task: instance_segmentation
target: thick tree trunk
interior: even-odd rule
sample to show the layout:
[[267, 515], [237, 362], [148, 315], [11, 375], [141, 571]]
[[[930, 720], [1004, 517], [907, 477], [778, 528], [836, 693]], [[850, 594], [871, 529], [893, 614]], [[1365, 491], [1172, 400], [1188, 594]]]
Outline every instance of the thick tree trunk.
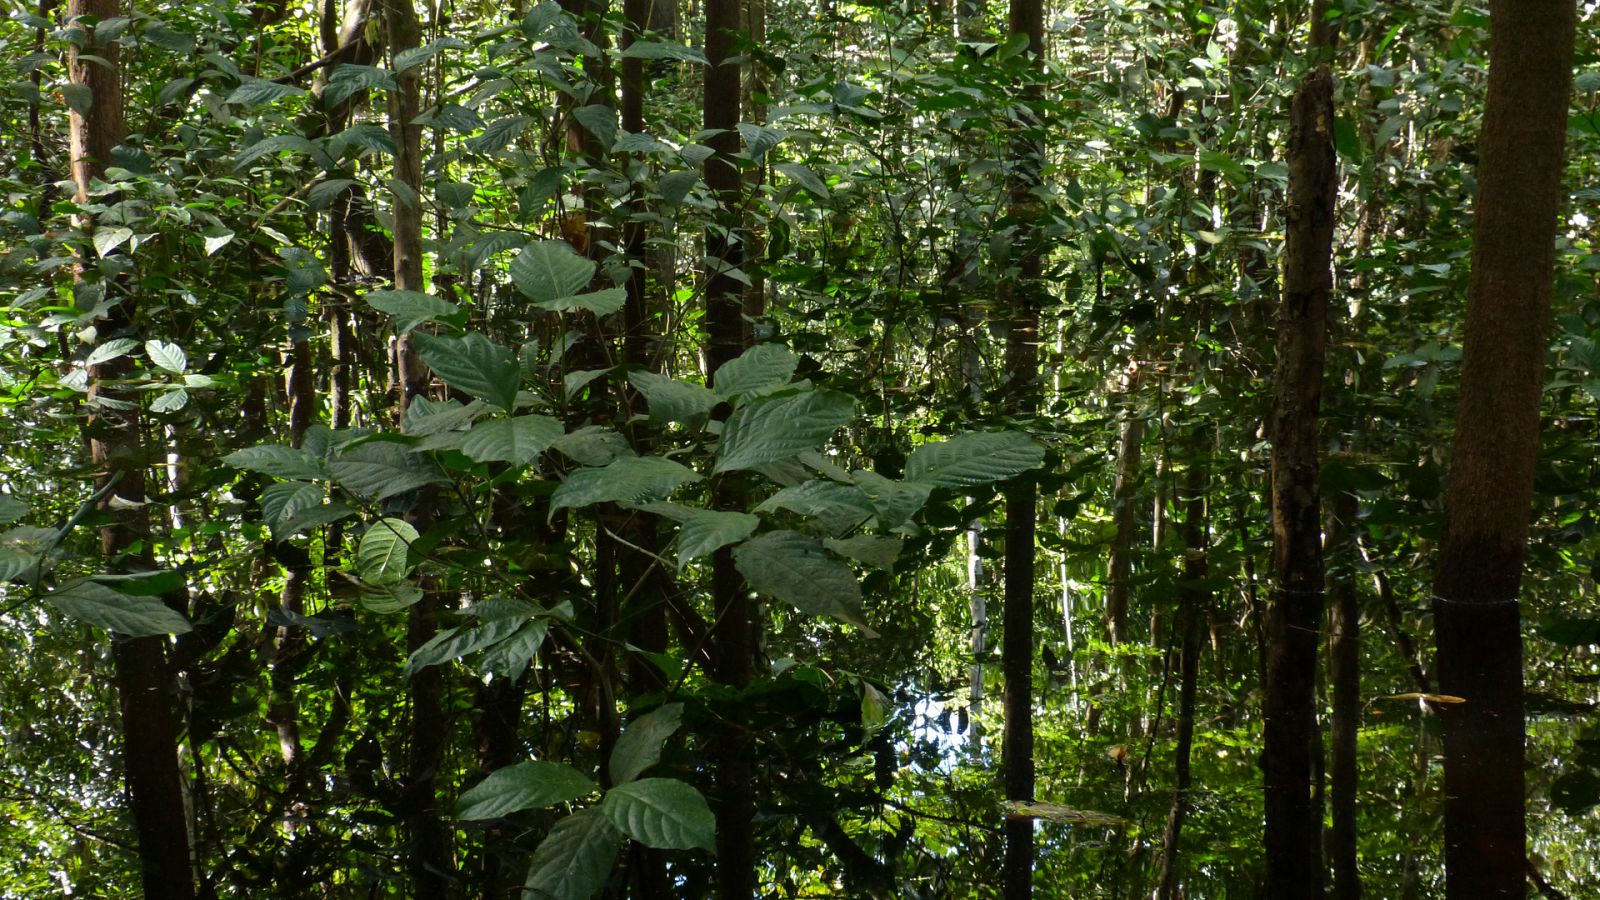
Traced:
[[1319, 480], [1318, 421], [1324, 363], [1327, 309], [1332, 289], [1331, 253], [1336, 182], [1333, 137], [1332, 78], [1324, 66], [1307, 74], [1292, 102], [1289, 154], [1290, 179], [1282, 305], [1278, 322], [1276, 388], [1272, 418], [1272, 498], [1274, 585], [1268, 608], [1268, 682], [1266, 686], [1263, 760], [1266, 814], [1267, 896], [1276, 900], [1321, 896], [1323, 880], [1320, 855], [1322, 814], [1313, 785], [1317, 739], [1315, 691], [1323, 597]]
[[1191, 807], [1189, 792], [1192, 783], [1191, 762], [1202, 629], [1211, 605], [1211, 593], [1204, 587], [1209, 573], [1208, 549], [1209, 541], [1206, 502], [1208, 466], [1205, 460], [1210, 448], [1197, 440], [1183, 489], [1182, 508], [1185, 558], [1181, 580], [1177, 590], [1180, 645], [1179, 654], [1179, 705], [1174, 763], [1174, 793], [1163, 838], [1157, 895], [1160, 900], [1180, 900], [1180, 854], [1182, 830]]
[[1489, 86], [1481, 137], [1470, 278], [1456, 431], [1445, 498], [1445, 522], [1434, 585], [1439, 691], [1466, 701], [1440, 705], [1444, 744], [1447, 897], [1453, 898], [1525, 897], [1524, 722], [1519, 594], [1532, 499], [1553, 276], [1555, 228], [1560, 205], [1576, 14], [1572, 0], [1493, 0], [1491, 8]]
[[1356, 900], [1362, 895], [1358, 868], [1357, 799], [1358, 778], [1357, 743], [1362, 701], [1360, 694], [1360, 621], [1358, 597], [1355, 587], [1355, 565], [1358, 555], [1353, 534], [1358, 508], [1356, 495], [1343, 491], [1336, 497], [1327, 533], [1327, 548], [1338, 566], [1329, 570], [1328, 586], [1329, 610], [1329, 680], [1332, 689], [1331, 754], [1329, 769], [1329, 789], [1332, 818], [1328, 844], [1335, 900]]
[[[147, 900], [187, 900], [194, 896], [194, 881], [166, 654], [167, 638], [160, 636], [129, 638], [113, 634], [113, 662], [123, 728], [124, 770], [138, 842], [142, 889]], [[99, 510], [108, 520], [100, 529], [103, 556], [110, 571], [148, 571], [154, 569], [145, 489], [147, 454], [136, 395], [122, 395], [116, 385], [135, 376], [130, 356], [91, 366], [85, 426], [92, 465], [98, 470], [97, 487], [103, 494]], [[87, 203], [92, 181], [103, 178], [113, 150], [125, 137], [118, 45], [95, 45], [93, 27], [85, 28], [86, 45], [69, 50], [69, 74], [73, 83], [87, 87], [93, 98], [89, 110], [70, 114], [70, 165], [79, 203]], [[100, 339], [137, 338], [136, 295], [119, 290], [119, 284], [101, 282], [112, 305], [99, 330]], [[118, 0], [70, 0], [66, 11], [69, 22], [88, 15], [101, 22], [123, 15]]]
[[[1006, 515], [1002, 652], [1004, 735], [1001, 764], [1007, 800], [1033, 801], [1035, 781], [1033, 718], [1034, 588], [1037, 483], [1025, 475], [1004, 489]], [[1007, 411], [1017, 419], [1034, 414], [1038, 400], [1038, 351], [1043, 245], [1031, 224], [1019, 225], [1018, 274], [1009, 296], [1006, 350]], [[1013, 171], [1009, 186], [1011, 209], [1019, 222], [1030, 223], [1038, 217], [1035, 189], [1041, 180], [1044, 150], [1037, 136], [1027, 133], [1037, 126], [1030, 111], [1013, 141]], [[1002, 893], [1006, 900], [1025, 900], [1031, 896], [1034, 859], [1034, 824], [1030, 817], [1011, 816], [1006, 819]], [[1010, 33], [1028, 36], [1034, 67], [1042, 67], [1044, 56], [1043, 8], [1041, 0], [1011, 0]], [[1036, 86], [1028, 85], [1023, 92], [1031, 109], [1041, 98]]]

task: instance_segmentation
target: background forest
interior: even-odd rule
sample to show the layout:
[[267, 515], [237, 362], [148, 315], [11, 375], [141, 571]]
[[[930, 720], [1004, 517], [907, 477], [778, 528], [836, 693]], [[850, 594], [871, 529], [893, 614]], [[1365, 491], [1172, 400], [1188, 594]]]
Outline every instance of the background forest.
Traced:
[[1467, 0], [852, 2], [840, 0], [358, 0], [315, 2], [8, 0], [0, 55], [0, 747], [0, 897], [200, 897], [1270, 897], [1591, 896], [1600, 879], [1600, 472], [1600, 18], [1591, 2]]

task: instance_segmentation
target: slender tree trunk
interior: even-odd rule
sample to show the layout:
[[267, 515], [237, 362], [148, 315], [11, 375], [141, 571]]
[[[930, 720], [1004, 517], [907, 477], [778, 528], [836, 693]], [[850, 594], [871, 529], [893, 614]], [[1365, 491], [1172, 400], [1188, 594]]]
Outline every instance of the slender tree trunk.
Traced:
[[[718, 215], [706, 234], [706, 325], [709, 336], [705, 363], [714, 384], [720, 366], [738, 357], [748, 344], [749, 333], [744, 320], [743, 285], [730, 272], [742, 264], [742, 248], [737, 235], [743, 200], [743, 183], [734, 155], [741, 149], [737, 127], [741, 106], [741, 68], [735, 56], [735, 43], [742, 26], [740, 0], [706, 0], [706, 69], [703, 99], [703, 123], [706, 130], [719, 132], [706, 140], [716, 154], [706, 161], [705, 180], [718, 201]], [[752, 745], [746, 721], [730, 721], [721, 743], [717, 765], [717, 897], [721, 900], [750, 900], [756, 889]], [[713, 555], [712, 599], [718, 615], [715, 636], [718, 678], [725, 684], [743, 688], [753, 677], [760, 642], [757, 604], [750, 599], [727, 547]], [[725, 508], [742, 506], [743, 488], [730, 477], [719, 484], [713, 502]]]
[[1179, 705], [1174, 763], [1174, 794], [1164, 834], [1157, 893], [1159, 900], [1179, 900], [1181, 834], [1191, 806], [1189, 794], [1192, 782], [1191, 761], [1200, 655], [1202, 650], [1202, 627], [1211, 604], [1211, 593], [1204, 586], [1209, 573], [1206, 492], [1209, 465], [1205, 460], [1210, 448], [1198, 440], [1183, 489], [1182, 508], [1185, 558], [1181, 580], [1177, 589], [1179, 641]]
[[[441, 667], [427, 667], [414, 674], [407, 685], [410, 713], [402, 817], [408, 840], [407, 865], [413, 896], [425, 900], [447, 897], [453, 864], [449, 835], [438, 812], [437, 780], [448, 736], [442, 702], [443, 674]], [[422, 207], [417, 199], [421, 194], [421, 127], [413, 123], [420, 111], [420, 86], [424, 67], [417, 66], [396, 74], [397, 87], [389, 92], [389, 131], [397, 150], [394, 159], [394, 179], [411, 190], [394, 192], [392, 201], [395, 286], [398, 290], [423, 291]], [[408, 333], [397, 341], [395, 348], [398, 420], [402, 422], [412, 399], [425, 394], [431, 378]], [[388, 52], [397, 53], [420, 45], [420, 25], [411, 0], [383, 0], [383, 17], [388, 35]], [[425, 588], [423, 597], [408, 610], [406, 649], [414, 652], [434, 636], [441, 601], [436, 591]], [[406, 516], [421, 533], [431, 524], [431, 503], [424, 497]]]
[[[1136, 362], [1130, 367], [1121, 393], [1128, 403], [1119, 433], [1113, 488], [1113, 517], [1114, 533], [1109, 553], [1105, 594], [1105, 617], [1108, 639], [1114, 646], [1128, 643], [1128, 609], [1131, 590], [1132, 553], [1137, 529], [1137, 499], [1145, 422], [1132, 407], [1140, 379]], [[1122, 678], [1126, 678], [1127, 657], [1119, 652], [1116, 665]]]
[[[1005, 735], [1002, 750], [1003, 779], [1007, 800], [1033, 801], [1035, 785], [1033, 718], [1034, 587], [1037, 482], [1026, 476], [1013, 481], [1004, 491], [1006, 517], [1002, 662]], [[1007, 410], [1015, 419], [1034, 415], [1038, 400], [1038, 348], [1044, 247], [1033, 226], [1020, 225], [1018, 271], [1006, 313], [1010, 318], [1006, 342]], [[1020, 223], [1037, 220], [1039, 201], [1034, 192], [1041, 181], [1044, 149], [1040, 138], [1030, 132], [1037, 127], [1037, 103], [1042, 99], [1036, 84], [1024, 88], [1027, 112], [1012, 145], [1014, 171], [1009, 184], [1011, 209]], [[1034, 857], [1034, 823], [1030, 817], [1010, 816], [1005, 825], [1006, 848], [1003, 871], [1005, 900], [1031, 898]], [[1042, 0], [1012, 0], [1009, 29], [1013, 35], [1027, 35], [1035, 68], [1042, 68], [1045, 55]]]
[[1333, 138], [1332, 78], [1324, 66], [1307, 74], [1292, 102], [1289, 155], [1290, 181], [1282, 304], [1278, 322], [1276, 388], [1272, 421], [1272, 495], [1274, 586], [1268, 608], [1268, 681], [1266, 689], [1263, 762], [1266, 806], [1267, 896], [1279, 900], [1321, 895], [1323, 882], [1320, 855], [1322, 813], [1313, 786], [1317, 737], [1315, 690], [1323, 600], [1318, 443], [1318, 420], [1324, 364], [1327, 310], [1332, 288], [1331, 254], [1336, 183]]
[[967, 529], [966, 586], [970, 617], [969, 648], [972, 658], [969, 668], [968, 703], [968, 747], [974, 758], [981, 754], [983, 739], [981, 715], [985, 694], [985, 681], [983, 657], [987, 648], [987, 599], [983, 591], [983, 561], [980, 554], [983, 526], [981, 519], [972, 521]]
[[1555, 227], [1560, 205], [1576, 14], [1572, 0], [1495, 0], [1491, 4], [1489, 86], [1482, 131], [1457, 426], [1445, 498], [1445, 520], [1434, 585], [1439, 691], [1466, 700], [1440, 706], [1444, 746], [1447, 897], [1455, 898], [1525, 897], [1524, 724], [1520, 616], [1518, 603], [1539, 442], [1539, 418], [1553, 277]]
[[[167, 662], [165, 636], [131, 638], [113, 634], [113, 657], [123, 732], [124, 770], [138, 842], [142, 889], [147, 900], [187, 900], [194, 896], [194, 881]], [[97, 487], [104, 495], [98, 507], [107, 520], [100, 530], [102, 551], [108, 570], [123, 572], [149, 571], [155, 567], [150, 547], [150, 518], [145, 507], [147, 452], [136, 395], [125, 395], [116, 385], [135, 376], [130, 356], [91, 366], [87, 402], [90, 410], [85, 425], [92, 465], [98, 470]], [[88, 203], [92, 180], [103, 179], [113, 150], [125, 137], [118, 45], [96, 45], [92, 26], [84, 29], [86, 45], [69, 50], [70, 81], [88, 88], [93, 99], [88, 111], [70, 113], [70, 163], [78, 203]], [[112, 306], [99, 330], [101, 340], [138, 337], [137, 297], [124, 282], [97, 282]], [[87, 15], [102, 22], [122, 15], [118, 0], [68, 0], [69, 23]], [[98, 63], [79, 57], [93, 55]]]
[[1337, 561], [1337, 568], [1329, 570], [1329, 680], [1332, 690], [1330, 783], [1329, 787], [1332, 818], [1328, 847], [1333, 878], [1334, 900], [1356, 900], [1362, 895], [1358, 868], [1357, 797], [1358, 780], [1357, 743], [1362, 700], [1360, 694], [1360, 631], [1358, 595], [1355, 589], [1355, 563], [1358, 557], [1353, 534], [1358, 510], [1357, 496], [1345, 490], [1336, 497], [1327, 534], [1327, 547]]

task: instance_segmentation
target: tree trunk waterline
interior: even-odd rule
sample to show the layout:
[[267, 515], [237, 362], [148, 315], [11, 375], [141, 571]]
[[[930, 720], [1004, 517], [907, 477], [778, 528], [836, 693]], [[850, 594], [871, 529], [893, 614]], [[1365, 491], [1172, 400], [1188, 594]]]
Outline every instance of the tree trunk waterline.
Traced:
[[[188, 822], [185, 807], [164, 635], [133, 638], [112, 634], [112, 653], [123, 732], [124, 775], [137, 839], [141, 884], [146, 900], [189, 900], [195, 893]], [[110, 520], [100, 530], [102, 551], [108, 570], [115, 572], [153, 571], [145, 471], [149, 459], [136, 396], [123, 396], [114, 385], [137, 376], [130, 356], [91, 366], [85, 427], [91, 462], [98, 473], [99, 511]], [[117, 44], [97, 45], [92, 25], [83, 29], [84, 44], [69, 49], [70, 81], [88, 88], [93, 101], [86, 112], [71, 111], [69, 123], [70, 163], [78, 203], [88, 203], [93, 181], [103, 179], [114, 148], [124, 141], [125, 127]], [[101, 340], [137, 336], [136, 295], [118, 292], [119, 283], [100, 282], [113, 305], [99, 328]], [[69, 24], [87, 16], [101, 22], [121, 16], [119, 0], [70, 0], [66, 12]], [[102, 398], [132, 401], [132, 410], [100, 402]], [[85, 55], [97, 57], [98, 63], [79, 58]]]
[[1487, 100], [1479, 144], [1478, 183], [1456, 429], [1445, 496], [1445, 521], [1433, 588], [1439, 692], [1465, 701], [1438, 705], [1444, 741], [1446, 895], [1453, 900], [1526, 896], [1526, 852], [1522, 648], [1518, 600], [1532, 504], [1553, 275], [1555, 233], [1560, 205], [1576, 17], [1572, 0], [1494, 0], [1490, 5], [1490, 58]]
[[1313, 785], [1317, 738], [1315, 691], [1324, 588], [1321, 543], [1318, 424], [1332, 277], [1331, 258], [1336, 182], [1331, 74], [1321, 66], [1306, 75], [1292, 102], [1289, 147], [1289, 194], [1282, 304], [1278, 320], [1276, 384], [1272, 420], [1272, 499], [1274, 585], [1267, 614], [1268, 650], [1264, 732], [1265, 843], [1268, 868], [1266, 896], [1279, 900], [1322, 895], [1321, 835], [1322, 813]]

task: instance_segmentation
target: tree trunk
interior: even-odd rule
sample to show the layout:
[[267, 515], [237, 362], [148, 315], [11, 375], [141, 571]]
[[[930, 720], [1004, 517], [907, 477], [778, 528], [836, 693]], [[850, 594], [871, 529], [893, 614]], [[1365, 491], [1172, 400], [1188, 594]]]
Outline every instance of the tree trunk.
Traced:
[[[194, 882], [166, 655], [167, 638], [160, 636], [129, 638], [113, 634], [113, 662], [124, 736], [124, 770], [138, 842], [142, 889], [147, 900], [185, 900], [194, 896]], [[126, 394], [115, 386], [135, 376], [131, 357], [126, 356], [90, 367], [89, 412], [84, 427], [100, 493], [99, 512], [108, 519], [99, 532], [107, 569], [121, 573], [153, 570], [145, 481], [147, 454], [136, 395]], [[94, 43], [94, 28], [86, 28], [87, 45], [69, 50], [70, 81], [92, 91], [92, 104], [86, 113], [70, 113], [70, 163], [78, 203], [88, 203], [92, 180], [103, 179], [113, 150], [125, 137], [118, 45]], [[136, 295], [118, 290], [126, 284], [99, 282], [112, 305], [99, 329], [100, 340], [137, 337]], [[118, 0], [70, 0], [66, 11], [69, 22], [88, 15], [102, 22], [122, 15]], [[79, 57], [96, 56], [98, 64]]]
[[1211, 593], [1204, 585], [1208, 577], [1208, 530], [1206, 500], [1208, 465], [1204, 459], [1210, 449], [1198, 440], [1184, 486], [1181, 504], [1183, 515], [1182, 531], [1185, 545], [1185, 561], [1177, 592], [1179, 638], [1179, 705], [1174, 763], [1174, 794], [1164, 835], [1157, 894], [1159, 900], [1179, 900], [1181, 834], [1190, 809], [1191, 761], [1202, 628], [1211, 604]]
[[[1008, 800], [1033, 801], [1035, 783], [1032, 674], [1033, 662], [1035, 543], [1037, 482], [1026, 475], [1005, 487], [1005, 542], [1002, 658], [1004, 733], [1001, 762], [1006, 796]], [[1043, 248], [1039, 233], [1029, 224], [1018, 225], [1018, 272], [1009, 296], [1006, 349], [1007, 411], [1014, 419], [1034, 415], [1038, 401], [1038, 339]], [[1015, 167], [1008, 186], [1012, 212], [1019, 222], [1030, 223], [1039, 217], [1036, 194], [1042, 173], [1044, 149], [1038, 137], [1028, 132], [1037, 127], [1037, 107], [1041, 98], [1036, 84], [1024, 87], [1026, 113], [1013, 140], [1012, 162]], [[1008, 900], [1031, 898], [1035, 849], [1033, 819], [1011, 815], [1005, 825], [1006, 848], [1003, 869], [1003, 896]], [[1011, 0], [1010, 33], [1028, 36], [1034, 67], [1042, 68], [1044, 56], [1043, 7], [1040, 0]]]
[[[435, 665], [414, 673], [408, 684], [410, 714], [402, 816], [408, 840], [407, 866], [414, 897], [428, 900], [447, 897], [453, 865], [449, 834], [438, 814], [437, 778], [449, 734], [442, 705], [443, 670]], [[421, 195], [421, 126], [413, 124], [420, 110], [420, 83], [424, 67], [416, 66], [395, 75], [397, 87], [389, 92], [389, 131], [397, 149], [394, 159], [394, 179], [411, 190], [394, 192], [392, 200], [395, 289], [424, 292]], [[411, 400], [426, 393], [431, 376], [421, 361], [409, 334], [396, 341], [397, 418], [402, 422]], [[411, 0], [384, 0], [383, 12], [390, 52], [397, 53], [420, 45], [420, 26]], [[434, 636], [440, 603], [438, 593], [426, 587], [422, 598], [408, 610], [406, 652], [414, 652]], [[431, 525], [431, 503], [424, 497], [406, 516], [421, 533]]]
[[1360, 631], [1358, 595], [1355, 589], [1355, 564], [1358, 557], [1353, 534], [1358, 510], [1357, 496], [1347, 491], [1337, 495], [1327, 531], [1327, 547], [1337, 561], [1337, 568], [1329, 571], [1329, 675], [1332, 691], [1330, 782], [1329, 786], [1332, 821], [1328, 844], [1335, 900], [1356, 900], [1362, 895], [1358, 868], [1357, 799], [1358, 778], [1357, 743], [1362, 701], [1360, 694]]
[[[1136, 503], [1139, 483], [1144, 422], [1134, 408], [1134, 398], [1138, 390], [1139, 372], [1136, 362], [1129, 367], [1122, 394], [1127, 401], [1119, 434], [1113, 489], [1113, 517], [1114, 533], [1109, 555], [1105, 593], [1105, 617], [1108, 639], [1114, 646], [1128, 643], [1128, 608], [1131, 591], [1130, 583], [1132, 554], [1137, 527]], [[1119, 651], [1115, 657], [1119, 678], [1126, 680], [1128, 657]]]
[[1446, 869], [1448, 898], [1525, 897], [1524, 725], [1520, 617], [1518, 603], [1539, 442], [1539, 417], [1553, 279], [1555, 229], [1560, 205], [1576, 14], [1572, 0], [1495, 0], [1491, 3], [1489, 87], [1481, 136], [1470, 277], [1456, 433], [1445, 496], [1445, 521], [1434, 585], [1439, 691], [1466, 700], [1439, 707], [1444, 740]]
[[1321, 895], [1323, 882], [1320, 853], [1322, 814], [1313, 786], [1317, 736], [1315, 690], [1323, 596], [1319, 479], [1318, 422], [1325, 351], [1327, 310], [1332, 288], [1331, 256], [1336, 182], [1333, 137], [1332, 77], [1324, 66], [1307, 74], [1293, 100], [1288, 158], [1290, 173], [1283, 293], [1278, 323], [1276, 384], [1272, 420], [1272, 500], [1274, 585], [1268, 608], [1268, 682], [1266, 686], [1263, 760], [1266, 814], [1267, 896], [1279, 900]]
[[[740, 0], [706, 0], [706, 59], [702, 120], [706, 130], [719, 132], [705, 141], [716, 153], [705, 163], [705, 181], [719, 203], [716, 219], [706, 233], [706, 325], [709, 336], [705, 362], [713, 383], [720, 366], [738, 357], [748, 344], [749, 332], [743, 318], [743, 285], [729, 272], [742, 264], [742, 249], [737, 234], [743, 197], [742, 180], [734, 155], [741, 149], [737, 128], [741, 105], [741, 68], [734, 54], [741, 27]], [[730, 720], [722, 739], [717, 766], [717, 897], [721, 900], [750, 900], [756, 892], [756, 853], [752, 783], [755, 772], [747, 723]], [[715, 637], [718, 677], [724, 684], [742, 688], [752, 679], [760, 641], [757, 605], [750, 599], [727, 547], [713, 555], [712, 599], [718, 616]], [[734, 478], [721, 480], [712, 501], [721, 508], [742, 508], [743, 489]]]

